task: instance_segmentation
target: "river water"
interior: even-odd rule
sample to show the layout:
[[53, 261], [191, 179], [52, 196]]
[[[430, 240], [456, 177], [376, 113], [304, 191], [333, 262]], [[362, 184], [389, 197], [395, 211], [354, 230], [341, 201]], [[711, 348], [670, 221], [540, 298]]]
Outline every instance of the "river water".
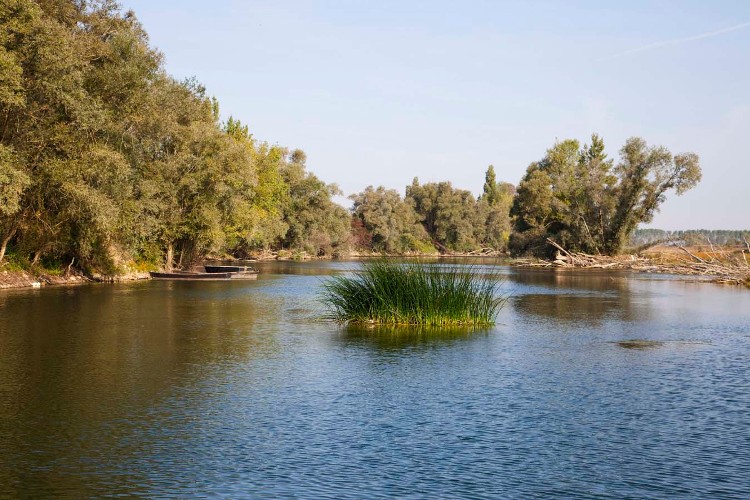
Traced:
[[506, 280], [501, 290], [510, 297], [493, 329], [475, 332], [362, 331], [325, 322], [316, 295], [325, 276], [358, 266], [351, 262], [263, 263], [258, 281], [197, 283], [148, 282], [0, 292], [0, 497], [67, 498], [114, 496], [161, 498], [193, 497], [265, 498], [750, 498], [750, 291], [665, 277], [612, 273], [528, 271], [499, 267]]

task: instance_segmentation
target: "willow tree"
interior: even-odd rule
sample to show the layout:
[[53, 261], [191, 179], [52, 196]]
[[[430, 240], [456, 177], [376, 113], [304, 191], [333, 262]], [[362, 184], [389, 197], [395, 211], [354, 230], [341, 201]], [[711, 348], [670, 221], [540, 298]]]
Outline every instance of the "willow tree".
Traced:
[[614, 171], [619, 181], [616, 187], [615, 208], [610, 220], [603, 244], [604, 253], [613, 254], [620, 250], [639, 223], [650, 222], [661, 204], [665, 201], [667, 191], [673, 190], [680, 195], [696, 186], [702, 176], [698, 155], [692, 152], [673, 155], [664, 147], [648, 147], [645, 141], [639, 138], [630, 138], [621, 150], [621, 160]]
[[410, 186], [406, 187], [406, 201], [413, 205], [427, 233], [436, 247], [442, 251], [470, 251], [479, 248], [484, 237], [484, 214], [477, 208], [477, 201], [470, 191], [454, 188], [450, 182], [444, 182], [420, 184], [416, 177]]
[[143, 77], [133, 69], [158, 68], [158, 56], [148, 49], [145, 35], [136, 21], [128, 15], [117, 15], [116, 3], [103, 1], [90, 3], [58, 1], [40, 2], [14, 0], [0, 5], [0, 75], [3, 119], [0, 140], [4, 150], [3, 191], [12, 193], [17, 199], [14, 207], [6, 204], [2, 222], [3, 242], [14, 236], [19, 248], [36, 262], [46, 253], [90, 263], [106, 252], [111, 235], [117, 232], [124, 200], [130, 193], [130, 165], [119, 144], [120, 117], [139, 87], [127, 83]]
[[288, 194], [282, 207], [283, 221], [288, 230], [280, 240], [281, 247], [303, 250], [313, 255], [333, 255], [347, 252], [351, 236], [351, 221], [349, 212], [343, 207], [333, 201], [333, 197], [343, 194], [337, 184], [327, 184], [306, 169], [306, 155], [300, 148], [285, 154], [280, 174], [288, 187]]
[[365, 190], [350, 197], [353, 201], [353, 215], [356, 221], [359, 221], [368, 234], [371, 250], [389, 253], [405, 253], [411, 251], [424, 251], [431, 248], [427, 234], [420, 222], [419, 217], [410, 203], [404, 200], [396, 190], [379, 187], [368, 186]]
[[620, 161], [616, 164], [606, 156], [602, 139], [593, 134], [591, 144], [581, 147], [577, 140], [567, 140], [556, 143], [540, 161], [531, 164], [520, 184], [511, 211], [514, 221], [514, 231], [510, 244], [512, 253], [533, 253], [540, 254], [550, 251], [545, 239], [551, 238], [568, 249], [594, 253], [612, 255], [620, 251], [638, 224], [650, 222], [671, 189], [679, 195], [695, 186], [702, 176], [698, 156], [693, 153], [673, 155], [662, 146], [649, 147], [642, 138], [629, 138], [620, 152]]

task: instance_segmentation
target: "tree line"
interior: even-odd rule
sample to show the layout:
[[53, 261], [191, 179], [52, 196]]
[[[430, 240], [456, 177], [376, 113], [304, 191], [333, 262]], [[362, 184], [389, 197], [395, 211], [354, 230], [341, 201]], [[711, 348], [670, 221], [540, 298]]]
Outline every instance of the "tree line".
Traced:
[[454, 188], [447, 182], [420, 185], [416, 178], [402, 200], [395, 191], [369, 187], [363, 193], [353, 196], [355, 221], [365, 228], [366, 243], [373, 248], [387, 252], [417, 251], [427, 241], [440, 251], [463, 252], [486, 248], [509, 252], [513, 255], [533, 255], [550, 258], [555, 251], [550, 240], [570, 250], [594, 254], [613, 255], [623, 250], [640, 223], [650, 223], [669, 191], [681, 194], [695, 186], [701, 178], [699, 159], [695, 153], [672, 154], [663, 146], [650, 146], [641, 138], [629, 138], [620, 151], [618, 162], [608, 158], [603, 139], [594, 133], [588, 145], [572, 139], [556, 142], [539, 161], [531, 163], [518, 186], [496, 181], [493, 165], [487, 170], [482, 194], [475, 200], [469, 192]]
[[0, 6], [0, 264], [9, 254], [30, 264], [70, 263], [81, 269], [115, 272], [127, 262], [144, 262], [163, 267], [187, 266], [209, 254], [247, 256], [262, 250], [302, 252], [312, 255], [343, 255], [352, 250], [392, 253], [466, 252], [485, 249], [542, 255], [548, 251], [548, 237], [572, 250], [611, 254], [620, 251], [640, 222], [649, 222], [670, 189], [682, 194], [700, 180], [699, 158], [693, 153], [673, 155], [663, 147], [650, 147], [639, 137], [626, 141], [617, 164], [606, 156], [603, 140], [594, 134], [588, 146], [571, 139], [554, 144], [539, 161], [532, 163], [518, 186], [497, 180], [492, 165], [486, 171], [483, 192], [479, 197], [448, 182], [412, 183], [403, 192], [372, 186], [350, 197], [353, 205], [349, 211], [333, 201], [342, 191], [309, 172], [305, 152], [254, 139], [247, 125], [233, 118], [221, 121], [218, 104], [194, 78], [178, 82], [165, 71], [162, 55], [149, 45], [148, 36], [132, 12], [122, 10], [114, 0], [4, 0]]
[[707, 229], [670, 231], [650, 228], [648, 229], [638, 229], [630, 236], [629, 246], [636, 248], [650, 245], [661, 244], [676, 244], [685, 246], [706, 245], [737, 246], [745, 247], [750, 241], [750, 230], [708, 230]]
[[515, 190], [512, 184], [496, 181], [494, 166], [489, 166], [482, 195], [477, 198], [469, 191], [453, 187], [450, 182], [435, 182], [420, 184], [417, 178], [407, 187], [403, 199], [396, 190], [369, 186], [362, 192], [351, 196], [353, 221], [354, 247], [377, 252], [402, 254], [406, 253], [467, 252], [485, 249], [500, 250], [505, 249], [511, 230], [509, 213]]

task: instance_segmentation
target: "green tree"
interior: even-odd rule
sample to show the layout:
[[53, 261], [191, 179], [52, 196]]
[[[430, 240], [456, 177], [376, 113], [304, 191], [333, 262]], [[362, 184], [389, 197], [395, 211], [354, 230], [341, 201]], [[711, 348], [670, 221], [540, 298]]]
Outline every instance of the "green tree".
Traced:
[[306, 170], [306, 155], [302, 150], [296, 149], [290, 153], [281, 171], [289, 190], [286, 202], [282, 209], [284, 221], [288, 229], [281, 241], [283, 247], [303, 250], [315, 256], [334, 255], [347, 252], [351, 236], [351, 229], [350, 215], [347, 210], [333, 201], [332, 197], [343, 194], [335, 184], [326, 184], [313, 174]]
[[496, 204], [500, 198], [500, 190], [497, 182], [493, 164], [489, 165], [485, 175], [485, 182], [483, 188], [483, 194], [481, 198], [487, 202], [491, 206]]
[[484, 237], [484, 221], [481, 212], [477, 210], [477, 201], [469, 191], [453, 188], [450, 182], [430, 183], [420, 185], [416, 177], [413, 182], [406, 190], [406, 200], [413, 205], [425, 229], [436, 247], [442, 251], [456, 251], [460, 252], [473, 250], [477, 248]]
[[665, 147], [648, 147], [645, 141], [639, 138], [630, 138], [621, 150], [621, 160], [614, 171], [619, 181], [614, 190], [616, 200], [611, 221], [605, 235], [604, 251], [610, 255], [620, 250], [639, 223], [650, 223], [660, 206], [665, 200], [667, 191], [673, 190], [680, 195], [696, 186], [702, 176], [699, 158], [696, 153], [684, 153], [673, 156]]
[[619, 252], [639, 223], [650, 221], [665, 197], [667, 191], [674, 188], [678, 195], [695, 186], [701, 175], [698, 157], [692, 153], [673, 156], [663, 147], [648, 147], [641, 138], [630, 138], [622, 149], [620, 162], [615, 167], [604, 151], [604, 144], [599, 136], [593, 134], [591, 145], [580, 146], [577, 140], [567, 140], [556, 143], [541, 160], [530, 165], [518, 188], [511, 210], [514, 221], [514, 233], [511, 239], [511, 250], [517, 254], [528, 252], [542, 254], [551, 251], [545, 239], [552, 238], [566, 248], [593, 253], [615, 254]]
[[382, 186], [375, 188], [368, 186], [363, 192], [350, 196], [353, 201], [353, 210], [354, 216], [368, 232], [371, 246], [370, 250], [382, 252], [402, 254], [412, 251], [423, 251], [431, 247], [425, 231], [419, 221], [419, 217], [411, 204], [404, 201], [396, 190], [386, 189]]
[[483, 192], [478, 201], [478, 208], [484, 219], [484, 235], [481, 242], [484, 246], [503, 251], [507, 246], [511, 230], [510, 210], [515, 192], [515, 186], [505, 182], [497, 182], [494, 168], [491, 164], [486, 171]]

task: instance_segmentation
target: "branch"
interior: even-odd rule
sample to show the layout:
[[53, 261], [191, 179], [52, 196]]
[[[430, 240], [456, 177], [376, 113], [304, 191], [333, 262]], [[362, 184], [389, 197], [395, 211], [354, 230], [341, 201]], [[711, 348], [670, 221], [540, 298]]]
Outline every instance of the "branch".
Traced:
[[708, 265], [711, 262], [708, 262], [693, 254], [688, 250], [684, 247], [680, 245], [677, 245], [677, 247], [685, 252], [691, 257], [695, 260]]
[[572, 264], [579, 263], [578, 259], [553, 240], [551, 238], [547, 238], [546, 241], [557, 249], [564, 253], [566, 255], [570, 258]]
[[713, 244], [708, 236], [706, 236], [706, 240], [707, 240], [710, 246], [712, 253], [712, 262], [715, 262], [719, 260], [718, 258], [714, 247]]

